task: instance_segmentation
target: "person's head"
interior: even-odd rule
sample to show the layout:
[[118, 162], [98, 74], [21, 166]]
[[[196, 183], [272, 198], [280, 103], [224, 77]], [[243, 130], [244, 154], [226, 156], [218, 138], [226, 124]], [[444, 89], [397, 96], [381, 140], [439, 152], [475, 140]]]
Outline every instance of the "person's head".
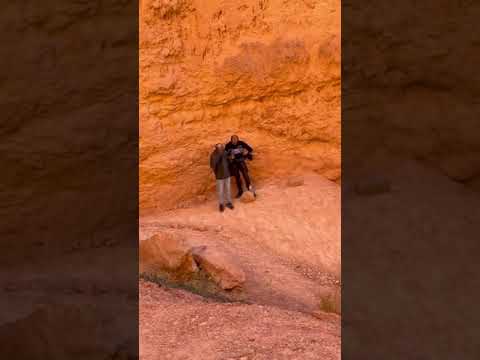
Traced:
[[220, 143], [218, 143], [215, 145], [215, 149], [218, 151], [223, 151], [224, 149], [224, 144]]
[[232, 144], [236, 145], [239, 140], [238, 136], [237, 135], [233, 135], [232, 134], [231, 139]]

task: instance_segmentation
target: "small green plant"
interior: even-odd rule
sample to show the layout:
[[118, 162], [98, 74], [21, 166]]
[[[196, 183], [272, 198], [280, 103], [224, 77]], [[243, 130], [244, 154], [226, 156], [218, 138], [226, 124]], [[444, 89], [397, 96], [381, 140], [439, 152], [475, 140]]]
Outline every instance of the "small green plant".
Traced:
[[202, 296], [202, 297], [212, 299], [219, 302], [237, 302], [244, 303], [243, 299], [239, 298], [233, 294], [228, 294], [221, 290], [207, 275], [200, 272], [188, 279], [179, 280], [171, 279], [167, 274], [160, 274], [140, 273], [140, 279], [141, 279], [158, 284], [167, 288], [181, 289]]

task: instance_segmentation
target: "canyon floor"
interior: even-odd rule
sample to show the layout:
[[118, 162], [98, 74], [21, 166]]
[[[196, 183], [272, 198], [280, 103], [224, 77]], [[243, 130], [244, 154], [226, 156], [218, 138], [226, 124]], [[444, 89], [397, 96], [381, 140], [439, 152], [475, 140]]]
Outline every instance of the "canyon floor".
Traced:
[[245, 274], [245, 280], [241, 290], [212, 294], [201, 290], [194, 293], [182, 286], [168, 287], [163, 282], [140, 280], [140, 359], [250, 359], [340, 359], [340, 244], [340, 186], [316, 174], [308, 174], [300, 178], [280, 179], [263, 184], [258, 190], [258, 198], [251, 202], [235, 201], [235, 209], [219, 213], [214, 197], [209, 197], [202, 203], [186, 208], [150, 214], [140, 219], [140, 242], [158, 233], [180, 234], [193, 246], [202, 246], [234, 262]]
[[340, 359], [340, 324], [337, 316], [332, 315], [319, 319], [307, 314], [278, 308], [273, 306], [249, 305], [234, 303], [219, 303], [182, 290], [171, 290], [143, 280], [140, 284], [140, 358], [145, 360], [150, 359], [209, 359], [213, 360], [228, 359]]

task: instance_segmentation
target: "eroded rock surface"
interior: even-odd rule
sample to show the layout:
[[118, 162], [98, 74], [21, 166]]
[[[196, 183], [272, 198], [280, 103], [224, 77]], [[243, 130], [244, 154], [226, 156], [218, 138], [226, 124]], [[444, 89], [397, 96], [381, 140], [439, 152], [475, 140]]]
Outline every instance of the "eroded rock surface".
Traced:
[[186, 277], [199, 270], [193, 257], [191, 248], [182, 236], [165, 232], [161, 232], [140, 243], [140, 273], [145, 272], [154, 273], [157, 271], [166, 271], [175, 274], [176, 277]]
[[190, 283], [197, 278], [204, 277], [200, 280], [206, 282], [211, 281], [224, 290], [230, 290], [240, 287], [245, 281], [245, 274], [240, 266], [236, 263], [232, 257], [216, 249], [202, 245], [193, 246], [192, 242], [188, 242], [188, 233], [167, 231], [163, 231], [158, 233], [146, 240], [140, 242], [140, 274], [146, 276], [152, 276], [166, 280], [173, 281], [178, 284], [183, 285]]
[[253, 0], [204, 1], [194, 0], [141, 0], [140, 5], [140, 202], [142, 214], [155, 208], [166, 209], [176, 207], [178, 203], [209, 192], [214, 186], [208, 164], [208, 157], [214, 143], [227, 140], [232, 133], [237, 133], [251, 144], [256, 152], [255, 160], [251, 164], [252, 176], [258, 184], [269, 178], [299, 172], [314, 171], [336, 181], [340, 178], [340, 2], [331, 0], [320, 2], [313, 1]]
[[225, 290], [230, 290], [237, 287], [241, 287], [245, 281], [245, 272], [235, 263], [233, 259], [229, 258], [220, 252], [214, 250], [214, 249], [206, 247], [199, 247], [193, 254], [194, 258], [200, 267], [209, 274], [220, 287]]

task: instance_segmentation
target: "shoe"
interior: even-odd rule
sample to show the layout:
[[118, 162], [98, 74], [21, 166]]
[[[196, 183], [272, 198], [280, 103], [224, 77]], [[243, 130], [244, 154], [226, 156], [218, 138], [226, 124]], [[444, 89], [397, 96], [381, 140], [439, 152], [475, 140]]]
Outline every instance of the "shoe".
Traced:
[[222, 212], [224, 211], [224, 206], [225, 205], [221, 204], [219, 206], [219, 211]]
[[232, 203], [227, 203], [226, 206], [227, 207], [232, 210], [234, 209], [234, 207]]
[[238, 193], [236, 196], [236, 198], [240, 198], [243, 194], [243, 191], [239, 192]]

